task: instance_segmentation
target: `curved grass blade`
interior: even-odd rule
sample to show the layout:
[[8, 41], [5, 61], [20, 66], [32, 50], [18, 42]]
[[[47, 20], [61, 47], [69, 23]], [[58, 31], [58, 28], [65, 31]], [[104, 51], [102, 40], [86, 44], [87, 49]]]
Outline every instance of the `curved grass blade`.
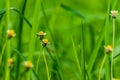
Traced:
[[82, 70], [80, 64], [78, 57], [78, 56], [75, 46], [72, 36], [71, 35], [71, 40], [74, 52], [74, 56], [76, 61], [77, 69], [78, 67], [79, 73], [82, 77], [83, 75], [82, 74]]
[[32, 27], [32, 25], [22, 13], [21, 15], [21, 12], [15, 8], [10, 8], [10, 10], [12, 10], [18, 13], [26, 22], [30, 27], [31, 29]]
[[112, 58], [115, 59], [120, 56], [120, 53], [116, 55]]
[[26, 59], [17, 49], [13, 48], [13, 51], [17, 53], [23, 60], [27, 60]]
[[[22, 15], [20, 11], [15, 8], [14, 9], [13, 7], [9, 9], [12, 10], [18, 13], [25, 21], [29, 26], [31, 29], [32, 27], [32, 25], [24, 15]], [[4, 10], [0, 10], [0, 15], [4, 16], [2, 15], [6, 13], [6, 9], [2, 9]], [[0, 18], [1, 20], [1, 16]]]
[[61, 7], [70, 12], [83, 19], [84, 20], [85, 20], [85, 16], [80, 12], [67, 6], [63, 4], [61, 4]]
[[[90, 73], [92, 69], [97, 56], [97, 54], [99, 50], [103, 40], [105, 33], [105, 26], [104, 26], [103, 25], [101, 32], [97, 41], [97, 43], [93, 51], [88, 63], [88, 70], [87, 68], [88, 72], [89, 73]], [[104, 24], [105, 25], [105, 22]]]
[[34, 69], [32, 69], [33, 74], [34, 74], [37, 79], [38, 80], [40, 80]]

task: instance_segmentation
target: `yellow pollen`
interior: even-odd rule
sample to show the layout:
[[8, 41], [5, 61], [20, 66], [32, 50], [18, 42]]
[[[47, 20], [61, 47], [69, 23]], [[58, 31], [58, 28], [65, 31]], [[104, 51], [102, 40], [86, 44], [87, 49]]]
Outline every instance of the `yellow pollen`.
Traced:
[[48, 43], [48, 39], [43, 39], [43, 43]]
[[25, 67], [28, 68], [32, 68], [33, 66], [33, 65], [30, 61], [26, 61], [24, 64]]
[[8, 30], [8, 34], [9, 36], [13, 36], [15, 34], [14, 30]]
[[11, 57], [9, 60], [8, 58], [8, 63], [11, 64], [13, 63], [13, 59]]
[[113, 48], [109, 45], [105, 48], [108, 50], [109, 48], [109, 50]]
[[44, 35], [44, 33], [45, 32], [41, 31], [40, 30], [39, 35]]

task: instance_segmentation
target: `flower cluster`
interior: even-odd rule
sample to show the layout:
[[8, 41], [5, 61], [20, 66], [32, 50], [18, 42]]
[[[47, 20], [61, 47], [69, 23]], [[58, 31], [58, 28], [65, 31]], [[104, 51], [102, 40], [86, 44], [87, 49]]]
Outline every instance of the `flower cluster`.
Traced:
[[[7, 30], [7, 35], [8, 39], [10, 39], [16, 36], [15, 32], [12, 28], [11, 30]], [[30, 70], [28, 69], [33, 68], [33, 66], [32, 62], [28, 61], [25, 61], [24, 64], [24, 68], [25, 66], [26, 70]], [[14, 60], [11, 58], [9, 58], [8, 61], [8, 67], [11, 68], [13, 66]], [[40, 39], [44, 38], [45, 33], [41, 32], [40, 31], [38, 35], [40, 36]], [[45, 45], [45, 44], [44, 43], [44, 45]]]
[[[25, 61], [24, 64], [25, 69], [28, 70], [31, 68], [33, 68], [33, 66], [32, 62], [28, 61]], [[8, 67], [11, 68], [13, 66], [14, 60], [11, 58], [9, 58], [8, 61]]]
[[44, 39], [44, 36], [47, 34], [42, 31], [41, 30], [38, 34], [37, 32], [37, 35], [40, 39], [42, 42], [42, 46], [45, 47], [48, 43], [48, 39]]

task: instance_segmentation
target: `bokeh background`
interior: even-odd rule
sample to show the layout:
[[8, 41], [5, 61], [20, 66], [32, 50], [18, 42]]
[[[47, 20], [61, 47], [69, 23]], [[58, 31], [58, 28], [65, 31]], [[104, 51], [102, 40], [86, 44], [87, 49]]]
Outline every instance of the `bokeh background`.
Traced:
[[[14, 29], [16, 33], [16, 37], [14, 37], [11, 41], [11, 47], [16, 49], [24, 56], [29, 60], [29, 55], [31, 55], [32, 54], [28, 51], [33, 48], [34, 52], [32, 57], [32, 61], [34, 65], [34, 69], [36, 68], [37, 58], [38, 60], [38, 55], [41, 55], [39, 65], [38, 77], [42, 80], [47, 80], [46, 70], [45, 67], [41, 51], [40, 52], [41, 44], [41, 43], [38, 37], [37, 37], [35, 33], [33, 37], [35, 38], [34, 47], [29, 47], [32, 45], [30, 45], [32, 37], [32, 31], [35, 24], [37, 26], [35, 32], [38, 33], [39, 31], [43, 31], [47, 33], [45, 37], [45, 38], [49, 39], [49, 42], [47, 46], [47, 51], [45, 48], [45, 52], [49, 69], [51, 76], [51, 80], [83, 80], [80, 78], [84, 75], [80, 75], [77, 65], [75, 55], [74, 55], [76, 51], [77, 55], [77, 58], [78, 56], [80, 66], [82, 67], [83, 65], [83, 60], [80, 60], [84, 57], [81, 55], [84, 55], [85, 70], [81, 70], [83, 71], [82, 73], [86, 75], [86, 80], [89, 80], [88, 75], [91, 77], [91, 80], [97, 80], [98, 78], [98, 74], [102, 60], [106, 54], [105, 53], [104, 46], [109, 45], [107, 44], [112, 45], [112, 19], [109, 14], [110, 14], [110, 10], [114, 9], [120, 11], [120, 4], [119, 6], [120, 1], [118, 0], [40, 0], [39, 7], [36, 9], [36, 4], [37, 0], [9, 0], [10, 8], [14, 8], [18, 10], [20, 13], [19, 15], [15, 10], [10, 10], [10, 18], [9, 25], [8, 29]], [[119, 58], [120, 50], [120, 16], [118, 15], [116, 19], [115, 45], [113, 74], [114, 78], [120, 78], [120, 56]], [[25, 60], [20, 59], [19, 63], [17, 62], [18, 58], [16, 52], [15, 52], [11, 49], [11, 56], [15, 61], [15, 62], [10, 74], [11, 76], [11, 80], [16, 80], [17, 65], [20, 64], [19, 71], [21, 75], [24, 70], [23, 61]], [[4, 27], [6, 27], [6, 21], [5, 19], [6, 13], [0, 15], [0, 52], [2, 52], [2, 49], [5, 42], [5, 31]], [[104, 64], [103, 69], [101, 75], [101, 80], [107, 80], [106, 75], [110, 72], [106, 73], [106, 64], [109, 63], [109, 55], [111, 54], [107, 54], [108, 58], [106, 59], [106, 63]], [[4, 80], [3, 75], [4, 77], [4, 54], [3, 57], [3, 62], [1, 66], [0, 64], [0, 80]], [[6, 1], [8, 0], [0, 0], [0, 11], [2, 14], [2, 10], [6, 9]], [[32, 26], [32, 29], [25, 21], [21, 16], [24, 16], [29, 22]], [[37, 10], [37, 20], [34, 20], [34, 14], [35, 10]], [[93, 59], [93, 65], [90, 71], [88, 70], [91, 63], [92, 57]], [[25, 76], [27, 75], [23, 73], [22, 80], [26, 80]], [[57, 61], [55, 60], [51, 59], [51, 55], [54, 59], [57, 55]], [[36, 80], [35, 76], [31, 76], [32, 80]], [[58, 78], [61, 77], [58, 75], [62, 75], [62, 78]], [[58, 60], [59, 64], [59, 66], [57, 62]], [[109, 1], [111, 1], [110, 3], [109, 5]], [[95, 56], [94, 58], [91, 56]], [[31, 75], [33, 75], [32, 72]], [[71, 39], [72, 36], [72, 41]]]

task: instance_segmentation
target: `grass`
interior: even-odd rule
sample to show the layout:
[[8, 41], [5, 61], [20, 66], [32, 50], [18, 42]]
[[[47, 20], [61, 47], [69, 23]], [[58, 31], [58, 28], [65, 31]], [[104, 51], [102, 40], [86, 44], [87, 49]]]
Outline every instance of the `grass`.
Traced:
[[[119, 23], [120, 16], [117, 15], [116, 19], [111, 18], [110, 11], [112, 10], [116, 10], [120, 11], [120, 4], [119, 6], [120, 0], [101, 0], [103, 1], [95, 0], [90, 0], [92, 1], [84, 0], [39, 0], [1, 0], [0, 3], [0, 80], [111, 80], [114, 78], [120, 79], [119, 63], [120, 61], [120, 41], [119, 34], [120, 34], [119, 30], [120, 22]], [[40, 30], [47, 33], [44, 38], [49, 40], [46, 46], [45, 45], [43, 49], [43, 41], [38, 38], [41, 36], [35, 36]], [[15, 31], [16, 36], [8, 39], [7, 30], [12, 29]], [[109, 54], [106, 53], [104, 46], [108, 45], [112, 45], [113, 51]], [[8, 61], [11, 57], [13, 59], [13, 63], [9, 63]], [[31, 61], [26, 66], [25, 61]], [[8, 65], [11, 64], [11, 66]]]

